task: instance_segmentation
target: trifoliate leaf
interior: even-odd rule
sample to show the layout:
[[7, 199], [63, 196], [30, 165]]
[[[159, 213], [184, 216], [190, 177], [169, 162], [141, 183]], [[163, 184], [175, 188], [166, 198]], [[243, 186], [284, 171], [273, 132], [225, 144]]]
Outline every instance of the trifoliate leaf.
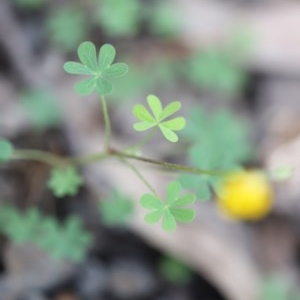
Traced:
[[7, 162], [11, 159], [14, 149], [13, 145], [7, 140], [5, 139], [0, 138], [0, 164], [6, 162]]
[[77, 193], [80, 187], [83, 183], [83, 179], [79, 174], [75, 168], [71, 166], [61, 169], [60, 168], [56, 168], [51, 171], [50, 178], [48, 182], [48, 186], [53, 192], [56, 197], [73, 196]]
[[159, 98], [153, 95], [148, 95], [147, 100], [148, 104], [151, 110], [151, 114], [142, 104], [135, 105], [133, 109], [133, 113], [140, 122], [134, 124], [133, 128], [138, 131], [144, 131], [151, 128], [156, 126], [159, 128], [166, 139], [171, 142], [178, 142], [178, 135], [173, 131], [179, 131], [185, 127], [185, 119], [182, 117], [178, 117], [171, 119], [165, 120], [170, 116], [176, 112], [181, 108], [181, 103], [177, 101], [170, 103], [167, 107], [163, 108], [161, 102]]
[[97, 62], [96, 50], [95, 45], [90, 42], [84, 42], [78, 46], [78, 55], [81, 63], [69, 61], [64, 64], [64, 70], [70, 74], [87, 75], [92, 76], [89, 78], [81, 81], [75, 85], [76, 92], [82, 95], [89, 95], [95, 90], [101, 95], [105, 95], [111, 93], [113, 87], [110, 81], [115, 78], [125, 75], [128, 71], [128, 66], [123, 63], [112, 64], [115, 57], [115, 49], [111, 44], [106, 44], [101, 47], [99, 51], [99, 56]]
[[145, 217], [145, 221], [148, 223], [155, 223], [162, 219], [162, 225], [164, 230], [169, 231], [174, 231], [176, 228], [176, 221], [184, 223], [189, 223], [194, 219], [195, 215], [195, 211], [192, 209], [188, 209], [183, 206], [185, 206], [194, 203], [196, 197], [192, 194], [188, 194], [180, 197], [180, 193], [181, 187], [179, 182], [170, 182], [167, 187], [166, 196], [166, 201], [164, 202], [155, 195], [150, 194], [146, 194], [141, 197], [140, 202], [142, 206], [150, 211]]

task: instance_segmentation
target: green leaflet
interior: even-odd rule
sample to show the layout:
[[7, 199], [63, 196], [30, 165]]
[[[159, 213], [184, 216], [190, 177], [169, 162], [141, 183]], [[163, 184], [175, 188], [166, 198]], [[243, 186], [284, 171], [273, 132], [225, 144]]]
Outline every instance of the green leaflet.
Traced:
[[112, 64], [114, 60], [116, 52], [114, 47], [110, 44], [106, 44], [101, 47], [99, 51], [98, 60], [97, 59], [96, 49], [94, 44], [90, 42], [82, 42], [78, 48], [78, 55], [81, 63], [69, 61], [64, 64], [64, 70], [71, 74], [90, 76], [90, 77], [81, 81], [75, 85], [75, 91], [81, 95], [89, 95], [95, 90], [100, 95], [105, 95], [111, 93], [113, 89], [112, 80], [124, 75], [128, 72], [128, 66], [124, 63], [120, 63]]
[[145, 221], [149, 223], [155, 223], [162, 219], [162, 225], [164, 230], [169, 231], [174, 231], [176, 228], [176, 222], [187, 223], [191, 222], [195, 216], [195, 210], [188, 208], [184, 207], [191, 204], [195, 202], [195, 196], [192, 194], [188, 194], [184, 196], [180, 196], [181, 187], [179, 183], [175, 181], [169, 183], [167, 187], [166, 196], [166, 201], [164, 202], [156, 196], [152, 194], [146, 194], [141, 197], [140, 202], [142, 206], [151, 211], [145, 215]]
[[178, 142], [178, 135], [173, 131], [178, 131], [183, 129], [187, 123], [183, 117], [178, 117], [171, 119], [165, 120], [170, 116], [178, 111], [181, 107], [181, 102], [177, 101], [172, 102], [163, 109], [162, 104], [158, 97], [150, 94], [147, 98], [147, 102], [150, 108], [150, 113], [142, 104], [135, 105], [133, 109], [133, 113], [139, 122], [134, 124], [133, 127], [136, 131], [144, 131], [156, 126], [161, 130], [161, 132], [166, 139], [171, 142]]

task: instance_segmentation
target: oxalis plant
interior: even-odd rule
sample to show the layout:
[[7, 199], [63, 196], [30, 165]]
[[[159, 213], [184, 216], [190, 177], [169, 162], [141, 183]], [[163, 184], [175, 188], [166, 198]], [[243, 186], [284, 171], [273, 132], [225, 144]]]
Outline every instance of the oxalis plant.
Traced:
[[[183, 129], [187, 121], [181, 116], [172, 116], [180, 110], [182, 104], [178, 101], [174, 101], [163, 107], [160, 99], [154, 95], [148, 95], [147, 100], [147, 105], [138, 104], [133, 107], [133, 113], [137, 120], [133, 126], [134, 130], [148, 132], [143, 139], [125, 149], [116, 149], [111, 144], [111, 128], [106, 96], [112, 92], [115, 79], [125, 75], [128, 71], [128, 66], [124, 63], [114, 63], [116, 52], [112, 45], [106, 44], [100, 48], [98, 55], [94, 44], [90, 42], [84, 42], [78, 46], [78, 54], [80, 62], [69, 61], [64, 64], [64, 70], [70, 74], [87, 76], [75, 85], [75, 91], [82, 96], [86, 96], [96, 92], [99, 97], [105, 125], [105, 139], [104, 148], [101, 152], [86, 156], [62, 157], [49, 152], [34, 150], [17, 150], [7, 139], [0, 139], [0, 163], [7, 163], [13, 160], [32, 160], [48, 164], [51, 168], [50, 177], [48, 181], [48, 186], [56, 197], [74, 196], [84, 181], [78, 170], [80, 166], [114, 157], [131, 170], [149, 190], [147, 194], [141, 195], [140, 204], [149, 211], [145, 216], [146, 223], [155, 223], [161, 220], [163, 229], [170, 232], [175, 230], [177, 222], [182, 223], [190, 223], [195, 217], [195, 211], [188, 206], [193, 204], [197, 197], [192, 193], [183, 193], [180, 181], [172, 181], [167, 185], [165, 195], [159, 195], [151, 184], [131, 162], [138, 161], [158, 166], [162, 168], [188, 174], [222, 177], [224, 172], [203, 169], [156, 160], [138, 155], [138, 151], [147, 144], [157, 131], [169, 142], [174, 143], [178, 142], [177, 132]], [[55, 256], [61, 258], [69, 258], [77, 260], [83, 259], [87, 247], [91, 242], [91, 236], [83, 230], [79, 219], [73, 218], [62, 225], [58, 225], [55, 219], [45, 218], [35, 209], [28, 210], [24, 215], [15, 211], [12, 207], [3, 205], [0, 212], [0, 230], [17, 242], [31, 241], [48, 250]], [[116, 204], [129, 210], [125, 200], [118, 196]], [[17, 220], [13, 226], [6, 226], [9, 215]], [[112, 207], [104, 206], [104, 210], [110, 211]], [[115, 213], [123, 214], [116, 209]], [[48, 233], [48, 239], [44, 238]]]

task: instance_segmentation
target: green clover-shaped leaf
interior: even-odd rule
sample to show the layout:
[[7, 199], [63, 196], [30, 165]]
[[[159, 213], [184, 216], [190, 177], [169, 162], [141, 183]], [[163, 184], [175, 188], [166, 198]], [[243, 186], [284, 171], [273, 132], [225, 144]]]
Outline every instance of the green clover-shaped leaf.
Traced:
[[50, 175], [50, 178], [48, 182], [48, 186], [53, 192], [56, 197], [73, 196], [78, 192], [79, 187], [83, 184], [83, 180], [81, 176], [80, 176], [75, 168], [71, 166], [63, 169], [57, 168], [53, 169]]
[[94, 44], [90, 42], [82, 42], [78, 48], [78, 55], [81, 63], [69, 61], [64, 64], [64, 70], [70, 74], [85, 75], [89, 76], [89, 78], [79, 82], [75, 86], [75, 90], [82, 95], [89, 95], [95, 90], [101, 95], [110, 94], [113, 88], [111, 81], [115, 78], [125, 75], [128, 71], [128, 66], [124, 63], [118, 63], [112, 64], [116, 54], [115, 48], [111, 44], [106, 44], [101, 47], [99, 51], [98, 60], [97, 59], [96, 49]]
[[0, 164], [6, 162], [8, 162], [11, 158], [14, 150], [13, 146], [8, 140], [1, 138], [0, 139]]
[[172, 102], [163, 109], [162, 104], [159, 98], [153, 95], [148, 95], [147, 100], [148, 104], [151, 110], [152, 114], [141, 104], [135, 105], [133, 109], [133, 113], [140, 122], [134, 124], [133, 128], [138, 131], [144, 131], [156, 126], [160, 129], [163, 135], [168, 141], [173, 142], [178, 142], [178, 136], [174, 131], [180, 130], [184, 128], [186, 123], [184, 117], [177, 117], [172, 119], [166, 120], [169, 117], [176, 112], [181, 108], [181, 102], [177, 101]]
[[145, 217], [145, 221], [148, 223], [153, 223], [158, 222], [161, 218], [163, 219], [162, 224], [164, 230], [169, 231], [174, 231], [176, 228], [176, 221], [184, 223], [189, 223], [194, 219], [195, 215], [194, 209], [184, 208], [184, 206], [194, 203], [195, 199], [195, 195], [191, 194], [187, 194], [184, 196], [179, 196], [181, 188], [180, 183], [175, 181], [169, 183], [167, 187], [166, 197], [166, 201], [164, 202], [156, 196], [152, 194], [147, 194], [143, 195], [140, 201], [141, 205], [145, 208], [151, 210]]

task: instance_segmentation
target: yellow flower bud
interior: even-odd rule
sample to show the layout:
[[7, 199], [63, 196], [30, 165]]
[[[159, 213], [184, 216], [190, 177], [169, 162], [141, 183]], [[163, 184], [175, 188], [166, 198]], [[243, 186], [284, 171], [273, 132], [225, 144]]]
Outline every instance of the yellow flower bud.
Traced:
[[239, 171], [229, 174], [221, 183], [218, 190], [218, 196], [217, 203], [223, 213], [232, 219], [251, 220], [257, 220], [266, 216], [272, 208], [272, 190], [269, 182], [263, 172], [256, 170], [249, 170], [247, 171]]

